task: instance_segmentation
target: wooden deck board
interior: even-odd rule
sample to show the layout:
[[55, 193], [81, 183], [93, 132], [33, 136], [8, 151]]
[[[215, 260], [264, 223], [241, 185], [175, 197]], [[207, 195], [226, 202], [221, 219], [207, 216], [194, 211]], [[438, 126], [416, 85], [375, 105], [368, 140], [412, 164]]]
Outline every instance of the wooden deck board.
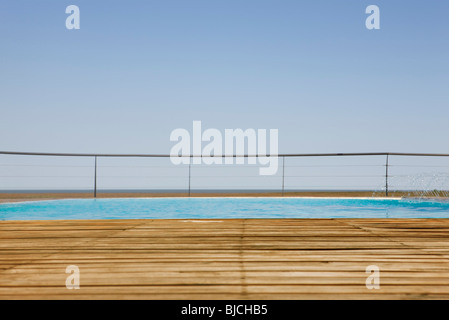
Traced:
[[[282, 220], [103, 220], [81, 221], [0, 221], [0, 299], [342, 299], [449, 299], [449, 219], [339, 219], [305, 220], [286, 219]], [[69, 264], [79, 266], [81, 273], [81, 290], [69, 290], [65, 288], [66, 268]], [[381, 290], [368, 290], [365, 285], [366, 269], [370, 265], [377, 265], [381, 271]]]

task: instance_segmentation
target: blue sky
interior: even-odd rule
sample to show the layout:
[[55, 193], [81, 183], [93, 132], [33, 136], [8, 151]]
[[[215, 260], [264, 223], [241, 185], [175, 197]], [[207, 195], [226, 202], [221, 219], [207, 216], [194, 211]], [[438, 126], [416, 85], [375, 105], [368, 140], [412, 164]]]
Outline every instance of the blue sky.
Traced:
[[[169, 153], [173, 144], [169, 139], [171, 131], [177, 128], [191, 129], [193, 120], [202, 120], [204, 128], [250, 128], [279, 129], [280, 153], [389, 151], [406, 152], [448, 152], [449, 120], [449, 1], [359, 1], [240, 0], [88, 1], [25, 1], [0, 2], [0, 150], [60, 152]], [[365, 27], [365, 7], [377, 4], [381, 11], [381, 30], [368, 31]], [[65, 8], [72, 4], [79, 6], [81, 13], [81, 30], [65, 29]]]

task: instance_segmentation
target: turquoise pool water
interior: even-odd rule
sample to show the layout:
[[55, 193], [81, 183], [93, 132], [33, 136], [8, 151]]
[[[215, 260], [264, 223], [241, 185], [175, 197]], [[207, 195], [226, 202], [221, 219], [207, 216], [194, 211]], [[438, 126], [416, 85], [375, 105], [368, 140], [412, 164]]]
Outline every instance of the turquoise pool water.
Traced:
[[396, 199], [320, 199], [290, 198], [152, 198], [150, 199], [114, 199], [46, 201], [0, 204], [0, 220], [59, 220], [98, 219], [223, 219], [246, 218], [406, 218], [449, 218], [449, 202]]

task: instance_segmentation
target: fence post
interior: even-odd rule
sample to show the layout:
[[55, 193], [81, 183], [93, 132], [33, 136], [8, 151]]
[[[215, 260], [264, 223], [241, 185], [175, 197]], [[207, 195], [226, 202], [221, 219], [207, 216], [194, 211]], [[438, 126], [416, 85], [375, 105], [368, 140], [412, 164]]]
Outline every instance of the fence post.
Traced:
[[385, 174], [386, 182], [386, 197], [390, 196], [389, 195], [389, 187], [388, 183], [389, 169], [389, 154], [387, 154], [386, 159], [386, 176]]
[[285, 194], [285, 156], [283, 156], [283, 160], [282, 175], [282, 196], [286, 195]]
[[94, 182], [94, 198], [97, 198], [97, 156], [95, 156], [95, 165]]

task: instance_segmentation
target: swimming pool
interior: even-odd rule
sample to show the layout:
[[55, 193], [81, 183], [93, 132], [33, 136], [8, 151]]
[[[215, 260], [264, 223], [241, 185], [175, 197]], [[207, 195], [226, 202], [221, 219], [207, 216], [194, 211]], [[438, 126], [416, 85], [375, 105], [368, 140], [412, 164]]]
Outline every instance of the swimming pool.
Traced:
[[147, 198], [143, 199], [86, 199], [42, 201], [0, 204], [0, 220], [69, 220], [92, 219], [221, 219], [258, 218], [262, 219], [275, 218], [449, 218], [449, 202], [426, 200], [386, 199], [306, 198]]

